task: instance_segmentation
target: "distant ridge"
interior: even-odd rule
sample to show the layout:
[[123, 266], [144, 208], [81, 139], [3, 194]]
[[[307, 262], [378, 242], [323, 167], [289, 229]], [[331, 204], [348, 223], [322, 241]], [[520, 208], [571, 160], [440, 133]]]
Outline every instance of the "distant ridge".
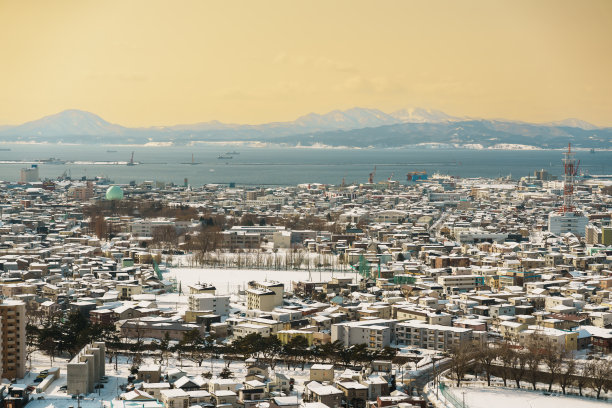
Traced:
[[228, 124], [216, 121], [162, 127], [130, 128], [108, 122], [96, 114], [76, 109], [67, 110], [16, 126], [0, 127], [0, 141], [7, 142], [32, 141], [36, 142], [65, 143], [143, 144], [153, 142], [180, 144], [211, 141], [245, 141], [294, 145], [322, 145], [356, 147], [380, 146], [393, 147], [420, 144], [438, 144], [453, 147], [485, 148], [512, 145], [522, 145], [543, 148], [559, 148], [571, 142], [577, 147], [604, 149], [612, 149], [612, 128], [599, 128], [587, 122], [573, 118], [555, 122], [536, 124], [504, 120], [490, 120], [455, 117], [438, 110], [418, 108], [408, 108], [389, 113], [374, 109], [356, 107], [345, 110], [335, 110], [324, 114], [310, 113], [289, 122], [275, 122], [258, 125]]

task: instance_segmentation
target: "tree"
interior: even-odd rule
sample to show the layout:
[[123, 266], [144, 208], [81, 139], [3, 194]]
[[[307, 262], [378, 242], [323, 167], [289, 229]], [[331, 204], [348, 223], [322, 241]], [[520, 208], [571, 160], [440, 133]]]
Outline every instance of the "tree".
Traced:
[[185, 333], [181, 342], [187, 359], [196, 363], [200, 367], [210, 352], [212, 352], [213, 344], [213, 340], [210, 336], [203, 338], [197, 328]]
[[579, 395], [582, 396], [582, 391], [583, 387], [587, 386], [590, 374], [590, 368], [589, 364], [583, 364], [581, 370], [580, 368], [579, 373], [575, 378], [576, 385], [578, 386], [579, 391]]
[[610, 384], [610, 378], [612, 375], [612, 361], [605, 359], [599, 360], [592, 360], [587, 363], [588, 381], [589, 386], [595, 391], [599, 400], [602, 389]]
[[178, 235], [176, 229], [173, 225], [162, 225], [164, 226], [159, 226], [153, 229], [152, 233], [153, 243], [159, 244], [163, 249], [173, 249], [178, 243]]
[[566, 395], [566, 387], [572, 384], [575, 375], [577, 370], [576, 362], [572, 355], [563, 357], [563, 364], [558, 377], [559, 383], [562, 389], [563, 394]]
[[158, 342], [154, 342], [154, 343], [157, 347], [160, 353], [159, 358], [160, 364], [164, 364], [164, 360], [166, 360], [166, 365], [169, 358], [170, 352], [170, 339], [169, 332], [165, 331], [167, 332], [164, 332], [164, 337]]
[[229, 379], [233, 377], [233, 374], [229, 367], [224, 367], [219, 376], [222, 379]]
[[525, 374], [526, 370], [527, 353], [523, 351], [512, 351], [512, 376], [515, 381], [517, 388], [521, 388], [520, 384]]
[[542, 351], [545, 346], [540, 342], [531, 337], [526, 343], [527, 349], [525, 353], [530, 383], [531, 383], [534, 390], [536, 389], [537, 381], [539, 373], [539, 366], [543, 359], [543, 353]]
[[457, 346], [452, 347], [450, 351], [451, 360], [451, 364], [450, 368], [451, 372], [455, 375], [457, 383], [457, 387], [459, 387], [460, 383], [464, 376], [468, 371], [469, 366], [471, 362], [475, 356], [473, 352], [472, 345], [467, 343], [464, 343]]
[[301, 359], [302, 361], [302, 370], [304, 366], [306, 361], [305, 357], [308, 355], [307, 351], [309, 346], [306, 337], [298, 335], [294, 337], [286, 344], [284, 349], [286, 354], [297, 364], [297, 361]]
[[551, 392], [552, 390], [552, 385], [559, 374], [561, 370], [564, 360], [565, 350], [557, 343], [552, 341], [548, 341], [543, 345], [545, 346], [542, 352], [543, 362], [547, 366], [549, 373], [549, 382], [548, 391]]
[[491, 343], [484, 342], [479, 345], [479, 349], [476, 353], [476, 358], [481, 368], [485, 371], [487, 379], [487, 385], [490, 386], [491, 384], [491, 376], [492, 372], [493, 364], [497, 357], [497, 351], [492, 347]]
[[283, 349], [283, 346], [278, 337], [274, 336], [269, 336], [261, 339], [261, 349], [260, 351], [264, 359], [270, 360], [270, 365], [273, 370], [275, 366], [275, 356], [281, 353]]
[[502, 365], [501, 363], [500, 371], [504, 386], [505, 388], [507, 385], [507, 380], [511, 378], [512, 375], [513, 363], [515, 356], [515, 352], [508, 341], [504, 341], [500, 346], [498, 353], [498, 357], [500, 358]]
[[38, 335], [39, 337], [39, 329], [35, 324], [27, 323], [26, 326], [26, 360], [29, 361], [30, 369], [31, 371], [32, 362], [31, 357], [33, 353], [39, 348]]

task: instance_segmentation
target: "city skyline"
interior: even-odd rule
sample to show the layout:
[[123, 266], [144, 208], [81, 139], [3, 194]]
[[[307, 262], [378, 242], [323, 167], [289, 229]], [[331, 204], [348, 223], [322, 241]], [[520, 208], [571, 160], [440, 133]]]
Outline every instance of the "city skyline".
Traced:
[[430, 2], [393, 2], [377, 3], [353, 1], [293, 3], [207, 2], [182, 2], [180, 6], [166, 2], [86, 2], [65, 1], [52, 3], [0, 3], [0, 49], [3, 53], [0, 82], [4, 97], [0, 102], [0, 125], [15, 125], [68, 109], [83, 109], [125, 126], [162, 126], [218, 120], [222, 122], [257, 124], [292, 120], [310, 112], [320, 113], [359, 106], [390, 112], [408, 107], [422, 107], [440, 110], [454, 116], [497, 118], [539, 123], [575, 117], [600, 126], [612, 126], [609, 75], [612, 65], [612, 28], [607, 23], [612, 15], [612, 4], [603, 1], [575, 2], [564, 1]]

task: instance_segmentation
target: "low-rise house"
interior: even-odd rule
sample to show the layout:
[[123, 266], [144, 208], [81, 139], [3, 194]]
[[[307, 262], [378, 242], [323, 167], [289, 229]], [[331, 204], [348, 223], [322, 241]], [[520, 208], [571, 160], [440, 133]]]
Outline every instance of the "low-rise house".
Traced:
[[160, 401], [164, 404], [165, 408], [189, 408], [189, 396], [185, 390], [179, 389], [165, 389], [160, 391], [161, 396]]
[[310, 369], [310, 381], [323, 382], [332, 382], [334, 379], [334, 368], [333, 364], [313, 364]]

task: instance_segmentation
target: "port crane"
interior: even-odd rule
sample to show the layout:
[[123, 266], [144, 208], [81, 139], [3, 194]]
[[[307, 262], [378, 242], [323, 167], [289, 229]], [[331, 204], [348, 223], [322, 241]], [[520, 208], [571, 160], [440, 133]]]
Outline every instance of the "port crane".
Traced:
[[133, 166], [135, 165], [134, 160], [134, 151], [132, 151], [130, 161], [126, 164], [129, 166]]
[[368, 180], [369, 184], [373, 184], [373, 181], [376, 174], [376, 166], [374, 166], [374, 168], [373, 172], [369, 173], [369, 178]]

